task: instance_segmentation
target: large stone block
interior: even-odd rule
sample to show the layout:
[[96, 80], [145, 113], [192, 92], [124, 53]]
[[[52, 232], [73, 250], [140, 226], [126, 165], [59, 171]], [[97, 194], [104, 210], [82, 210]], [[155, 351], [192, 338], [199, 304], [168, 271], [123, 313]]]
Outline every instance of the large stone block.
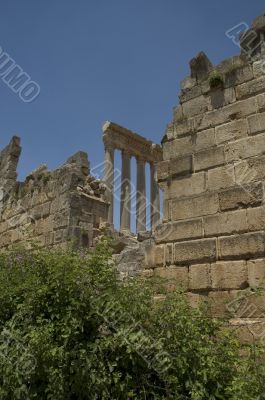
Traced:
[[165, 248], [162, 244], [161, 246], [155, 246], [154, 251], [154, 266], [161, 266], [165, 265]]
[[218, 238], [219, 259], [241, 259], [256, 258], [264, 256], [265, 247], [264, 240], [264, 232], [257, 232], [253, 233], [249, 233], [238, 235], [223, 237]]
[[192, 308], [199, 308], [200, 306], [208, 303], [208, 298], [207, 294], [201, 293], [196, 293], [188, 292], [187, 294], [186, 292], [186, 297], [189, 304]]
[[192, 154], [193, 150], [193, 144], [191, 136], [186, 136], [188, 137], [185, 137], [166, 142], [163, 146], [163, 159], [165, 160], [174, 159], [174, 158], [183, 156], [188, 154]]
[[184, 116], [191, 117], [195, 115], [204, 113], [205, 112], [208, 110], [209, 103], [208, 102], [207, 97], [203, 96], [199, 96], [199, 97], [194, 98], [182, 104]]
[[251, 185], [237, 186], [219, 193], [219, 197], [220, 209], [222, 211], [230, 210], [240, 208], [251, 207], [255, 207], [261, 205], [263, 197], [263, 189], [261, 183], [255, 183]]
[[192, 218], [201, 216], [214, 214], [218, 212], [219, 208], [218, 194], [208, 194], [207, 194], [190, 198], [178, 200], [171, 200], [171, 217], [173, 221]]
[[264, 112], [265, 110], [265, 94], [261, 94], [257, 96], [256, 95], [256, 99], [258, 107], [258, 111], [260, 112]]
[[212, 287], [219, 290], [238, 289], [243, 289], [248, 286], [247, 271], [246, 261], [239, 260], [241, 261], [236, 261], [218, 262], [211, 264], [211, 273]]
[[256, 156], [263, 153], [265, 150], [265, 134], [263, 133], [252, 137], [244, 138], [240, 140], [225, 145], [225, 152], [226, 162], [238, 161], [244, 159]]
[[223, 125], [218, 126], [215, 131], [216, 133], [216, 141], [217, 145], [239, 139], [247, 136], [248, 134], [248, 128], [247, 121], [244, 119], [240, 120], [238, 120], [227, 123]]
[[239, 100], [252, 96], [256, 94], [264, 92], [265, 84], [265, 76], [260, 76], [260, 77], [245, 83], [236, 87], [236, 95]]
[[192, 239], [201, 238], [203, 235], [202, 223], [202, 219], [194, 219], [194, 220], [175, 222], [168, 223], [164, 224], [160, 224], [156, 229], [154, 234], [156, 242], [159, 243], [167, 242], [171, 242], [188, 239]]
[[255, 61], [253, 64], [253, 70], [254, 76], [255, 78], [264, 77], [265, 75], [265, 60], [263, 59], [261, 60]]
[[216, 215], [208, 216], [203, 218], [204, 233], [206, 237], [209, 236], [217, 236], [236, 233], [240, 233], [248, 231], [247, 214], [247, 210], [236, 210], [238, 211], [227, 212]]
[[264, 316], [261, 318], [252, 318], [254, 319], [242, 318], [230, 319], [229, 324], [230, 322], [230, 329], [235, 332], [240, 343], [250, 345], [254, 343], [256, 344], [261, 341], [261, 344], [264, 340], [265, 336], [265, 321]]
[[210, 149], [204, 150], [199, 152], [194, 155], [194, 168], [195, 172], [208, 169], [213, 167], [223, 165], [225, 162], [224, 149], [221, 145], [221, 147], [217, 147]]
[[172, 134], [174, 138], [179, 138], [184, 137], [189, 135], [193, 133], [194, 127], [192, 122], [189, 118], [182, 116], [183, 117], [178, 116], [177, 118], [174, 113], [173, 118], [174, 118], [173, 123], [173, 134]]
[[248, 117], [249, 131], [252, 135], [265, 131], [265, 113], [260, 113], [262, 114], [258, 114]]
[[192, 88], [182, 90], [181, 94], [179, 97], [180, 101], [182, 104], [197, 97], [201, 96], [202, 92], [201, 86], [199, 85], [198, 85], [191, 87]]
[[230, 317], [235, 314], [231, 313], [232, 307], [233, 306], [234, 308], [234, 300], [239, 292], [238, 290], [231, 290], [227, 291], [220, 290], [216, 291], [211, 291], [209, 294], [208, 303], [210, 307], [210, 312], [213, 318], [221, 318]]
[[188, 267], [184, 266], [180, 266], [178, 267], [174, 266], [170, 266], [168, 267], [160, 268], [156, 268], [154, 271], [154, 276], [162, 278], [164, 280], [163, 285], [164, 286], [165, 285], [167, 290], [169, 291], [173, 291], [177, 289], [177, 288], [182, 289], [187, 289], [188, 285]]
[[265, 230], [265, 209], [263, 205], [262, 207], [252, 208], [248, 209], [247, 211], [248, 229], [251, 231]]
[[194, 151], [197, 152], [201, 150], [202, 150], [213, 147], [216, 145], [215, 136], [215, 132], [214, 128], [212, 128], [198, 133], [194, 135], [194, 141], [195, 139], [194, 147]]
[[243, 185], [247, 183], [263, 180], [265, 176], [265, 171], [264, 166], [265, 156], [261, 156], [257, 157], [251, 158], [245, 161], [238, 163], [235, 164], [235, 175], [236, 183], [239, 185]]
[[213, 191], [214, 191], [227, 188], [235, 185], [235, 177], [234, 166], [232, 165], [227, 165], [225, 166], [216, 168], [208, 171], [208, 177], [207, 186], [208, 190]]
[[248, 278], [249, 286], [253, 288], [265, 288], [265, 259], [263, 258], [261, 259], [251, 260], [247, 261], [248, 274]]
[[220, 88], [218, 89], [213, 90], [209, 92], [210, 103], [209, 110], [220, 109], [227, 105], [235, 102], [236, 101], [236, 97], [234, 88], [228, 88], [226, 89]]
[[203, 193], [206, 189], [206, 176], [205, 172], [200, 172], [195, 174], [194, 174], [189, 177], [180, 179], [175, 179], [170, 182], [169, 189], [169, 198], [178, 198], [190, 196], [199, 194]]
[[189, 289], [192, 290], [206, 290], [211, 288], [211, 281], [210, 268], [211, 268], [210, 264], [199, 264], [197, 265], [191, 265], [189, 269]]
[[223, 124], [230, 122], [237, 119], [241, 119], [252, 114], [255, 114], [257, 110], [257, 106], [255, 98], [252, 98], [234, 103], [226, 106], [220, 109], [211, 111], [206, 113], [202, 116], [196, 117], [196, 125], [198, 130], [203, 130]]
[[239, 68], [235, 68], [233, 65], [227, 72], [226, 70], [225, 79], [225, 87], [236, 86], [240, 84], [244, 83], [254, 78], [253, 71], [251, 65], [247, 65]]
[[169, 175], [173, 177], [183, 176], [184, 175], [191, 174], [193, 169], [192, 156], [185, 156], [183, 157], [179, 157], [171, 160], [169, 164]]
[[175, 244], [174, 249], [174, 259], [176, 264], [184, 264], [182, 263], [189, 264], [187, 263], [193, 264], [207, 262], [216, 260], [216, 239], [201, 239], [199, 240], [193, 240], [185, 242], [180, 242]]

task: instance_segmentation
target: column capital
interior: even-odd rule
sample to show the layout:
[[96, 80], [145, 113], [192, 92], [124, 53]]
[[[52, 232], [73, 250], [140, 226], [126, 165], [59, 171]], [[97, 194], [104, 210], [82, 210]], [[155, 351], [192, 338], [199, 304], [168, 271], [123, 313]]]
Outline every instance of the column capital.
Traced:
[[133, 157], [133, 155], [131, 151], [129, 150], [131, 149], [122, 149], [121, 151], [122, 155], [129, 158]]
[[136, 159], [137, 164], [145, 164], [147, 161], [145, 157], [143, 156], [137, 156]]
[[108, 151], [114, 151], [115, 149], [115, 147], [113, 143], [109, 141], [104, 141], [104, 149]]

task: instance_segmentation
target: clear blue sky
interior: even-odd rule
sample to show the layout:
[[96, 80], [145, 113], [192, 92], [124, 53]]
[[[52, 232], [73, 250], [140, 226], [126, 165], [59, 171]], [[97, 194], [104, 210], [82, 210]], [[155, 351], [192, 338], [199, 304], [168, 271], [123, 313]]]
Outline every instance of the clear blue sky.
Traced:
[[55, 168], [77, 150], [87, 150], [92, 166], [103, 161], [103, 148], [101, 138], [101, 125], [104, 120], [112, 120], [157, 142], [161, 140], [167, 123], [171, 120], [172, 107], [178, 103], [179, 81], [189, 74], [188, 61], [202, 49], [214, 63], [238, 53], [238, 49], [225, 35], [225, 31], [241, 21], [250, 23], [254, 17], [265, 11], [265, 6], [262, 1], [254, 0], [188, 0], [184, 1], [170, 0], [48, 0], [44, 1], [28, 0], [2, 1], [0, 17], [0, 45], [42, 88], [39, 96], [33, 103], [24, 103], [0, 80], [1, 117], [0, 122], [0, 147], [4, 146], [13, 134], [21, 135], [23, 151], [19, 167], [20, 179], [44, 161], [51, 168]]

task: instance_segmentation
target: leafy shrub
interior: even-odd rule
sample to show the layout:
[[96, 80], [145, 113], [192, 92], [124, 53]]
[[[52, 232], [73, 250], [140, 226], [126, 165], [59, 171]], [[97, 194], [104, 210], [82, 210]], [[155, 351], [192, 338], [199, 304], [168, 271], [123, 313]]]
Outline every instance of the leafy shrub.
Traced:
[[262, 365], [257, 365], [252, 359], [241, 359], [239, 355], [239, 344], [217, 321], [209, 318], [203, 309], [195, 310], [189, 307], [182, 293], [174, 293], [162, 301], [154, 301], [154, 294], [157, 284], [139, 279], [123, 283], [118, 278], [114, 269], [110, 264], [110, 253], [108, 243], [104, 240], [93, 255], [44, 251], [29, 252], [22, 250], [0, 255], [0, 400], [67, 400], [190, 399], [195, 400], [218, 399], [248, 400], [261, 399], [265, 389]]
[[224, 81], [222, 75], [216, 70], [212, 72], [209, 77], [209, 84], [211, 89], [222, 87], [223, 87]]

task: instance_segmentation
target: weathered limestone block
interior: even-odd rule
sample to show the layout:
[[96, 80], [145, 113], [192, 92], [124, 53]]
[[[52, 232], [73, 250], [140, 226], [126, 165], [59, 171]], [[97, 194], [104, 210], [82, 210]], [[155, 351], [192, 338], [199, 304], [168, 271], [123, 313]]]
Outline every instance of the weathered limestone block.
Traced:
[[248, 128], [247, 121], [244, 119], [241, 120], [233, 121], [229, 123], [216, 127], [215, 134], [216, 132], [216, 141], [217, 145], [239, 139], [247, 136], [248, 134]]
[[194, 136], [195, 140], [194, 147], [194, 151], [197, 152], [201, 150], [207, 149], [215, 146], [216, 144], [215, 136], [215, 132], [214, 128], [212, 128], [201, 132], [199, 132], [195, 135]]
[[198, 130], [203, 130], [230, 122], [237, 119], [241, 119], [252, 114], [255, 114], [257, 110], [257, 104], [255, 98], [251, 98], [244, 100], [235, 102], [235, 103], [226, 106], [221, 109], [210, 111], [199, 117], [198, 116], [196, 124]]
[[169, 198], [177, 198], [191, 196], [203, 193], [206, 189], [206, 176], [205, 172], [200, 172], [194, 174], [189, 177], [180, 179], [175, 179], [170, 182], [169, 189]]
[[184, 266], [180, 266], [178, 267], [174, 266], [170, 266], [168, 267], [160, 268], [156, 268], [154, 271], [154, 276], [158, 276], [164, 280], [166, 280], [165, 284], [168, 291], [173, 291], [177, 289], [178, 288], [187, 289], [188, 285], [188, 267]]
[[209, 103], [208, 99], [204, 95], [197, 97], [190, 100], [182, 104], [183, 112], [184, 116], [188, 117], [192, 117], [196, 115], [201, 114], [207, 111], [208, 111]]
[[205, 290], [210, 289], [212, 285], [211, 282], [211, 277], [210, 273], [211, 265], [209, 264], [199, 264], [197, 265], [191, 265], [189, 269], [189, 289], [192, 290]]
[[243, 261], [239, 261], [217, 262], [211, 265], [211, 271], [212, 287], [215, 289], [220, 289], [224, 290], [233, 289], [243, 289], [248, 286], [246, 261]]
[[239, 259], [258, 258], [264, 256], [265, 247], [264, 238], [264, 232], [257, 232], [253, 233], [247, 233], [238, 235], [223, 237], [218, 238], [219, 258], [225, 260], [230, 259]]
[[175, 241], [192, 239], [201, 238], [203, 235], [202, 222], [202, 218], [192, 220], [160, 224], [156, 229], [154, 233], [155, 239], [157, 243], [169, 242], [173, 242]]
[[182, 104], [188, 101], [200, 96], [202, 93], [202, 91], [201, 86], [197, 85], [188, 89], [182, 90], [182, 91], [179, 97], [180, 101]]
[[187, 292], [186, 297], [190, 306], [193, 308], [197, 308], [204, 304], [207, 304], [208, 302], [208, 297], [206, 294], [202, 293], [197, 293]]
[[191, 136], [180, 138], [175, 140], [164, 143], [163, 150], [163, 159], [166, 160], [173, 159], [177, 157], [183, 156], [188, 154], [192, 154], [193, 150], [192, 146], [193, 146], [192, 140]]
[[226, 166], [215, 168], [211, 170], [208, 171], [208, 175], [207, 186], [208, 190], [213, 191], [214, 191], [227, 188], [235, 185], [235, 175], [234, 166], [232, 165], [226, 165]]
[[163, 245], [159, 246], [155, 246], [154, 251], [154, 266], [164, 266], [165, 264], [165, 246]]
[[224, 148], [222, 145], [221, 147], [217, 147], [210, 149], [204, 150], [194, 154], [194, 168], [195, 172], [208, 169], [216, 166], [223, 165], [225, 162]]
[[255, 208], [251, 208], [247, 210], [247, 214], [248, 226], [249, 231], [265, 230], [265, 210], [264, 206], [261, 207]]
[[255, 183], [251, 185], [237, 186], [226, 190], [219, 193], [220, 210], [225, 211], [239, 208], [254, 207], [261, 205], [263, 198], [263, 188], [261, 183]]
[[264, 156], [261, 156], [257, 157], [251, 158], [245, 161], [235, 164], [235, 175], [236, 183], [240, 185], [251, 182], [258, 181], [264, 179], [265, 175], [264, 164], [265, 157]]
[[247, 214], [247, 210], [238, 210], [236, 211], [228, 212], [210, 216], [204, 217], [203, 220], [204, 232], [206, 237], [225, 235], [244, 232], [248, 231]]
[[257, 111], [260, 112], [264, 112], [265, 110], [265, 94], [261, 94], [257, 96], [256, 97], [256, 98], [258, 109]]
[[172, 137], [175, 138], [179, 138], [187, 136], [191, 134], [194, 130], [192, 119], [185, 117], [187, 116], [178, 117], [180, 116], [176, 117], [174, 114], [172, 133]]
[[169, 166], [169, 176], [172, 177], [177, 177], [189, 174], [191, 174], [193, 170], [192, 156], [186, 156], [182, 157], [179, 157], [174, 159], [170, 161]]
[[200, 216], [209, 215], [217, 213], [219, 209], [219, 203], [217, 194], [207, 194], [209, 193], [203, 195], [179, 200], [171, 200], [171, 217], [173, 221], [181, 220], [183, 219], [194, 218]]
[[252, 135], [256, 134], [260, 132], [264, 132], [265, 130], [265, 113], [260, 113], [262, 114], [259, 114], [248, 117], [249, 131]]
[[218, 89], [211, 90], [209, 94], [210, 96], [210, 104], [208, 108], [210, 110], [219, 109], [227, 105], [235, 102], [236, 101], [236, 97], [234, 88], [226, 88], [228, 89], [220, 88], [216, 88]]
[[199, 240], [193, 240], [185, 242], [180, 242], [175, 244], [174, 249], [174, 259], [176, 264], [180, 264], [187, 263], [193, 264], [207, 262], [211, 261], [215, 261], [217, 253], [216, 246], [216, 239], [201, 239]]
[[260, 318], [242, 318], [230, 319], [229, 324], [231, 330], [235, 332], [241, 344], [248, 344], [248, 345], [259, 342], [264, 340], [265, 336], [265, 323], [264, 316]]
[[255, 61], [253, 64], [253, 73], [255, 78], [259, 78], [260, 77], [265, 76], [265, 59], [260, 59], [262, 60]]
[[250, 81], [236, 87], [236, 93], [237, 99], [241, 99], [252, 96], [256, 94], [261, 93], [265, 91], [265, 76], [261, 76], [258, 78]]
[[252, 65], [247, 65], [239, 67], [233, 66], [229, 69], [231, 70], [226, 71], [225, 76], [225, 80], [224, 87], [234, 87], [241, 84], [251, 80], [254, 78], [253, 70], [251, 66]]
[[260, 154], [261, 155], [265, 150], [265, 132], [260, 134], [253, 137], [244, 138], [231, 143], [225, 145], [225, 152], [226, 162], [236, 161], [248, 158], [253, 157]]
[[249, 286], [253, 288], [265, 288], [265, 259], [263, 258], [261, 259], [251, 260], [247, 261], [248, 274], [248, 278]]
[[242, 290], [218, 290], [216, 291], [212, 291], [209, 293], [208, 302], [210, 309], [210, 313], [212, 317], [217, 318], [230, 318], [235, 316], [235, 310], [237, 310], [237, 303], [235, 304], [236, 299], [242, 292]]

